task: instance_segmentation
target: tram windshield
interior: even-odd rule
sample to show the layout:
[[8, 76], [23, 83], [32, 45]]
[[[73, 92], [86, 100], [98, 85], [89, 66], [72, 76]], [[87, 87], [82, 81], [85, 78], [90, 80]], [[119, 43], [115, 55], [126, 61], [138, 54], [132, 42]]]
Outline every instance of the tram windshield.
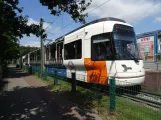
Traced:
[[91, 37], [92, 43], [92, 52], [91, 50], [92, 56], [92, 60], [135, 60], [137, 63], [140, 58], [140, 56], [137, 47], [136, 43], [136, 39], [134, 31], [132, 27], [127, 26], [123, 25], [118, 25], [118, 23], [115, 27], [114, 25], [114, 29], [112, 33], [105, 33], [96, 35]]
[[113, 35], [114, 45], [116, 57], [116, 59], [121, 60], [136, 60], [140, 59], [139, 53], [136, 45], [136, 39], [134, 34], [130, 34], [124, 33], [114, 32]]

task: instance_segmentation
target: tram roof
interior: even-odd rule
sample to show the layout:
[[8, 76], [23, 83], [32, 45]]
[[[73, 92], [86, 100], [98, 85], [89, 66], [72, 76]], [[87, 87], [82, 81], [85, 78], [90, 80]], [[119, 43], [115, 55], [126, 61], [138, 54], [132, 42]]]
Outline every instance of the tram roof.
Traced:
[[62, 36], [56, 39], [55, 42], [63, 41], [64, 37], [65, 36], [70, 34], [80, 29], [89, 25], [94, 24], [99, 22], [108, 21], [117, 21], [125, 23], [127, 22], [125, 21], [124, 20], [112, 17], [106, 17], [104, 18], [98, 19], [90, 22], [83, 25], [78, 28], [77, 28]]

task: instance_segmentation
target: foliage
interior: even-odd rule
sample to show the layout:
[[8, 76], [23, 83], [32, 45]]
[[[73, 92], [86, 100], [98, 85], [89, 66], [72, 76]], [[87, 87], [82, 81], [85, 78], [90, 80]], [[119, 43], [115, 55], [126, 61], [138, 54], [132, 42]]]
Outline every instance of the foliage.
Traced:
[[20, 56], [21, 56], [25, 55], [30, 52], [38, 49], [38, 47], [34, 47], [26, 46], [20, 46]]
[[19, 57], [19, 38], [22, 38], [25, 33], [28, 37], [29, 36], [31, 32], [32, 33], [39, 37], [39, 25], [35, 25], [33, 24], [29, 26], [28, 24], [27, 26], [28, 19], [27, 21], [27, 16], [24, 16], [20, 15], [23, 9], [24, 8], [18, 8], [17, 6], [19, 2], [17, 1], [19, 0], [2, 0], [0, 3], [1, 12], [0, 13], [0, 24], [1, 22], [0, 29], [0, 60], [1, 62], [6, 60], [15, 59], [18, 57]]
[[[38, 37], [42, 35], [43, 38], [48, 37], [44, 34], [45, 30], [41, 30], [40, 32], [40, 25], [36, 25], [34, 24], [28, 25], [28, 16], [23, 16], [21, 13], [23, 12], [23, 8], [18, 8], [19, 0], [0, 0], [0, 9], [1, 7], [0, 16], [1, 16], [0, 19], [0, 64], [7, 60], [16, 59], [30, 50], [26, 50], [26, 48], [23, 48], [19, 46], [19, 39], [23, 37], [23, 35], [31, 36], [30, 35], [31, 33], [37, 36]], [[50, 10], [52, 15], [54, 15], [58, 16], [62, 14], [62, 12], [65, 12], [69, 14], [76, 22], [78, 21], [84, 23], [85, 23], [85, 16], [86, 18], [87, 14], [83, 13], [90, 4], [90, 2], [87, 2], [84, 0], [40, 0], [40, 2], [42, 5], [43, 6], [47, 6], [49, 10]], [[23, 51], [20, 50], [24, 49], [23, 50]]]
[[87, 15], [87, 13], [83, 13], [90, 4], [91, 2], [91, 0], [89, 2], [85, 2], [88, 0], [40, 0], [40, 2], [43, 6], [47, 6], [48, 8], [51, 12], [51, 14], [55, 15], [59, 15], [57, 16], [61, 15], [62, 12], [65, 12], [69, 14], [70, 16], [71, 14], [71, 18], [77, 22], [85, 23], [85, 18]]

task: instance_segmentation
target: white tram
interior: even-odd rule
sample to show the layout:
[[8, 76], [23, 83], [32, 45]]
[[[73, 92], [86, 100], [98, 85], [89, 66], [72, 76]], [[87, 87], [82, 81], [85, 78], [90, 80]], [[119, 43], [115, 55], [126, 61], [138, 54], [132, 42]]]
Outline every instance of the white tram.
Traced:
[[63, 70], [66, 77], [71, 78], [71, 73], [72, 71], [76, 73], [76, 78], [77, 80], [89, 83], [96, 83], [105, 85], [109, 84], [109, 78], [115, 78], [117, 86], [128, 86], [139, 85], [144, 82], [145, 72], [143, 66], [143, 62], [141, 59], [138, 51], [134, 29], [131, 25], [122, 20], [115, 18], [108, 17], [93, 21], [78, 28], [55, 40], [55, 42], [50, 45], [44, 47], [45, 49], [45, 62], [44, 64], [48, 66], [52, 64], [60, 64], [65, 67], [59, 69]]

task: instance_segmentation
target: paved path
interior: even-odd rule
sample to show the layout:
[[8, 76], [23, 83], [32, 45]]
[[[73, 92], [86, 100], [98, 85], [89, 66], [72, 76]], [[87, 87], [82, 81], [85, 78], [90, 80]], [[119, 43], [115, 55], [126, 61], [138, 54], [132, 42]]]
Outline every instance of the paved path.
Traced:
[[42, 81], [38, 80], [37, 81], [34, 77], [30, 76], [26, 73], [25, 73], [18, 69], [14, 68], [10, 68], [9, 71], [9, 77], [4, 80], [4, 85], [7, 85], [6, 86], [3, 92], [1, 89], [0, 96], [0, 120], [96, 120], [102, 120], [97, 115], [93, 114], [88, 111], [80, 109], [77, 105], [70, 102], [71, 101], [64, 100], [61, 96], [50, 91], [50, 90]]

